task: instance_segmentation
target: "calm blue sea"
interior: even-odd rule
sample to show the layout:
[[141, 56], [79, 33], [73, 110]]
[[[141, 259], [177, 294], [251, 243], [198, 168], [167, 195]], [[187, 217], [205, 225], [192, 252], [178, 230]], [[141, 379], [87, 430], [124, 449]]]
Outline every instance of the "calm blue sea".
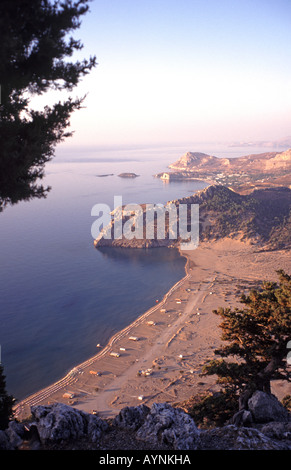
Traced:
[[[0, 216], [0, 333], [1, 359], [6, 377], [7, 390], [19, 400], [62, 377], [73, 367], [96, 353], [96, 344], [105, 345], [113, 334], [127, 325], [162, 298], [169, 288], [184, 275], [185, 261], [175, 250], [161, 249], [148, 250], [94, 249], [91, 226], [95, 219], [91, 216], [91, 208], [98, 203], [106, 203], [113, 209], [113, 196], [122, 196], [124, 203], [163, 203], [176, 198], [186, 196], [207, 186], [202, 182], [174, 182], [167, 184], [153, 177], [155, 173], [167, 170], [167, 165], [180, 157], [190, 148], [131, 149], [67, 150], [62, 149], [53, 161], [47, 165], [45, 183], [53, 187], [47, 198], [18, 204], [5, 210]], [[137, 179], [122, 179], [116, 175], [127, 171], [139, 174]], [[113, 173], [113, 176], [101, 177], [96, 175]], [[233, 149], [231, 153], [244, 154]]]

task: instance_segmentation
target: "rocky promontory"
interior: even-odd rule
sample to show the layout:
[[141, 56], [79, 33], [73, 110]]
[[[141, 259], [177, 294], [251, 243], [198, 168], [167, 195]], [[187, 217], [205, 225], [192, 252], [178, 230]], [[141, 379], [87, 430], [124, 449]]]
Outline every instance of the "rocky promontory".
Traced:
[[[199, 240], [204, 241], [220, 239], [226, 237], [236, 237], [269, 249], [279, 249], [291, 247], [291, 189], [284, 187], [270, 188], [255, 190], [249, 194], [242, 195], [226, 187], [219, 185], [211, 185], [191, 196], [171, 201], [168, 204], [177, 209], [177, 237], [173, 236], [167, 215], [163, 208], [156, 209], [151, 205], [143, 204], [139, 207], [140, 213], [137, 219], [124, 214], [120, 207], [112, 213], [111, 223], [99, 235], [94, 243], [96, 247], [106, 247], [110, 246], [128, 248], [146, 248], [163, 247], [176, 248], [180, 246], [182, 238], [179, 233], [179, 208], [181, 204], [187, 207], [187, 221], [191, 223], [191, 205], [199, 205]], [[123, 234], [118, 238], [113, 237], [115, 224], [123, 227], [131, 220], [132, 229], [137, 229], [135, 221], [140, 220], [139, 237], [134, 236], [128, 237]], [[147, 216], [156, 211], [156, 216], [153, 237], [149, 238], [146, 231]], [[165, 224], [165, 238], [159, 238], [157, 232], [159, 217]]]
[[170, 171], [154, 175], [166, 181], [179, 180], [193, 180], [198, 179], [206, 182], [220, 184], [228, 187], [242, 194], [248, 194], [255, 189], [261, 189], [283, 186], [291, 187], [291, 149], [281, 152], [269, 152], [258, 154], [254, 154], [238, 157], [228, 158], [218, 157], [199, 152], [188, 152], [183, 155], [175, 162], [169, 165]]

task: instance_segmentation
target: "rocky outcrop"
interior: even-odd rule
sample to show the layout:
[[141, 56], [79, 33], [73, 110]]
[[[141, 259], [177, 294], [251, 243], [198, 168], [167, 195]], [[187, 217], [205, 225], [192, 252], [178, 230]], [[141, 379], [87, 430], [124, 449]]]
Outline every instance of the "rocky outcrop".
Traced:
[[45, 444], [50, 442], [58, 442], [62, 440], [77, 440], [86, 437], [90, 442], [94, 443], [98, 441], [104, 431], [108, 428], [108, 424], [97, 416], [92, 414], [86, 413], [61, 403], [57, 403], [49, 406], [35, 406], [31, 408], [33, 422], [37, 428], [41, 443]]
[[154, 403], [143, 424], [137, 431], [137, 439], [144, 440], [153, 444], [158, 444], [159, 442], [170, 445], [175, 450], [193, 450], [197, 449], [199, 441], [199, 431], [191, 417], [182, 410], [173, 407], [166, 403]]
[[199, 432], [192, 418], [182, 410], [178, 408], [174, 408], [170, 405], [166, 403], [154, 403], [151, 408], [144, 405], [133, 407], [127, 407], [121, 410], [113, 422], [113, 425], [129, 431], [137, 431], [136, 436], [137, 440], [146, 442], [152, 446], [157, 446], [161, 444], [165, 444], [176, 450], [193, 450], [197, 448], [199, 440]]
[[136, 407], [126, 407], [122, 409], [118, 415], [114, 418], [113, 423], [114, 426], [127, 430], [134, 431], [141, 427], [150, 411], [150, 408], [143, 404]]
[[225, 159], [219, 158], [215, 156], [211, 156], [207, 154], [199, 152], [186, 152], [180, 159], [173, 163], [169, 165], [169, 168], [177, 170], [188, 170], [206, 168], [215, 167], [216, 170], [220, 169], [221, 165], [225, 164], [224, 161], [230, 159]]
[[199, 449], [208, 450], [291, 450], [291, 440], [290, 443], [285, 441], [272, 439], [256, 428], [240, 427], [233, 425], [229, 425], [223, 427], [201, 432]]
[[[279, 188], [256, 190], [248, 195], [241, 195], [221, 185], [211, 185], [191, 196], [171, 201], [164, 207], [154, 207], [150, 204], [141, 204], [131, 217], [124, 208], [117, 208], [111, 214], [111, 223], [101, 231], [93, 244], [97, 247], [150, 248], [160, 247], [177, 248], [181, 245], [180, 227], [184, 228], [181, 232], [185, 231], [185, 222], [180, 215], [180, 205], [187, 209], [187, 232], [196, 237], [196, 228], [198, 228], [200, 242], [207, 240], [215, 240], [227, 237], [239, 237], [243, 240], [247, 240], [262, 247], [270, 249], [283, 249], [291, 246], [290, 228], [291, 224], [291, 188]], [[196, 223], [192, 216], [191, 209], [194, 205], [199, 205], [199, 219]], [[167, 214], [166, 207], [171, 207], [172, 220]], [[153, 231], [148, 231], [149, 221], [153, 221]], [[162, 237], [158, 236], [158, 227], [162, 227]], [[115, 231], [116, 226], [120, 237], [115, 237]], [[149, 237], [149, 232], [154, 235]]]
[[25, 437], [25, 430], [23, 426], [19, 423], [15, 421], [11, 421], [9, 424], [7, 431], [6, 429], [6, 434], [9, 441], [9, 444], [13, 447], [11, 448], [16, 448], [20, 446], [22, 443], [22, 441]]
[[256, 391], [249, 399], [247, 402], [247, 409], [242, 409], [233, 416], [231, 420], [231, 424], [240, 425], [249, 425], [274, 422], [281, 423], [291, 423], [291, 416], [287, 409], [285, 408], [273, 394], [268, 394], [261, 391]]
[[271, 397], [262, 396], [261, 392], [256, 392], [250, 400], [251, 418], [248, 425], [242, 425], [229, 424], [218, 428], [207, 430], [200, 430], [196, 425], [192, 417], [181, 409], [165, 403], [154, 403], [150, 408], [145, 405], [123, 408], [111, 423], [95, 415], [81, 411], [60, 403], [47, 406], [32, 406], [32, 421], [25, 424], [12, 421], [6, 431], [0, 431], [0, 450], [8, 450], [28, 448], [33, 449], [129, 449], [141, 449], [154, 450], [163, 449], [179, 451], [189, 450], [291, 450], [291, 422], [289, 413]]
[[13, 450], [17, 448], [18, 447], [14, 447], [12, 443], [11, 443], [8, 435], [6, 431], [1, 431], [0, 429], [0, 451], [3, 450]]
[[287, 439], [287, 440], [291, 442], [291, 421], [286, 422], [276, 422], [272, 421], [263, 425], [261, 428], [261, 432], [268, 437], [274, 440], [278, 440], [283, 441]]
[[248, 408], [251, 413], [254, 423], [266, 423], [274, 421], [279, 422], [288, 422], [290, 419], [290, 414], [283, 406], [274, 395], [265, 393], [261, 391], [256, 391], [248, 401]]

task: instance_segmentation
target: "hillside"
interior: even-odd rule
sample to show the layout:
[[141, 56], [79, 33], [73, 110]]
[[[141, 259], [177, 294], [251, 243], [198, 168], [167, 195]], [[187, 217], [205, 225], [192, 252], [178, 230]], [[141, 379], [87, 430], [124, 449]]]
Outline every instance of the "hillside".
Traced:
[[271, 152], [259, 154], [251, 154], [251, 155], [234, 158], [220, 158], [202, 153], [188, 152], [177, 161], [168, 167], [172, 169], [194, 171], [202, 169], [217, 170], [222, 170], [230, 173], [234, 171], [261, 171], [263, 172], [271, 170], [279, 171], [282, 169], [288, 169], [291, 165], [291, 149], [279, 153], [275, 152]]
[[291, 213], [291, 190], [287, 188], [280, 188], [257, 190], [248, 195], [241, 195], [227, 188], [221, 186], [213, 187], [213, 186], [206, 189], [208, 196], [200, 204], [200, 220], [201, 224], [200, 235], [200, 239], [216, 239], [226, 237], [239, 237], [244, 240], [249, 240], [253, 243], [261, 245], [269, 249], [274, 249], [289, 248], [291, 245], [290, 229]]
[[286, 186], [291, 186], [291, 149], [281, 152], [272, 152], [259, 154], [255, 154], [234, 158], [220, 158], [197, 152], [188, 152], [175, 162], [169, 165], [171, 172], [158, 174], [155, 176], [164, 179], [202, 179], [209, 182], [224, 185], [242, 194], [250, 193], [252, 190], [269, 187]]
[[[199, 235], [200, 241], [207, 240], [214, 240], [225, 237], [238, 237], [243, 240], [247, 240], [268, 249], [274, 249], [291, 248], [291, 189], [282, 187], [256, 190], [250, 194], [244, 195], [237, 193], [226, 187], [218, 185], [213, 185], [188, 197], [171, 201], [177, 208], [181, 204], [187, 204], [188, 214], [188, 220], [190, 224], [190, 204], [199, 204]], [[165, 217], [165, 231], [166, 235], [164, 239], [157, 238], [156, 229], [152, 239], [146, 238], [146, 216], [147, 204], [142, 206], [143, 237], [128, 239], [123, 235], [121, 239], [113, 239], [114, 224], [121, 219], [112, 218], [111, 226], [106, 229], [107, 233], [111, 233], [111, 239], [105, 239], [101, 234], [95, 242], [95, 246], [115, 246], [131, 248], [146, 248], [162, 246], [171, 247], [177, 247], [181, 241], [180, 237], [173, 239], [169, 238], [169, 221], [162, 210], [160, 217]], [[131, 217], [122, 217], [123, 226]], [[178, 235], [179, 233], [179, 218], [178, 220]], [[155, 229], [157, 225], [156, 220]]]

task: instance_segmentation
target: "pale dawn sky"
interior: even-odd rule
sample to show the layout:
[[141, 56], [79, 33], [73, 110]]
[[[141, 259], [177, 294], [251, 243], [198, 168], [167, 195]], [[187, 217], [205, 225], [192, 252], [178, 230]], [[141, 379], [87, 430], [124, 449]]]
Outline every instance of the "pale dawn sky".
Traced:
[[171, 144], [187, 142], [197, 142], [267, 140], [281, 139], [291, 134], [291, 0], [93, 0], [90, 5], [90, 12], [83, 18], [82, 27], [73, 34], [85, 44], [80, 57], [97, 56], [98, 65], [71, 95], [78, 96], [88, 93], [85, 104], [86, 108], [75, 112], [71, 120], [74, 137], [67, 140], [65, 145], [132, 145]]

